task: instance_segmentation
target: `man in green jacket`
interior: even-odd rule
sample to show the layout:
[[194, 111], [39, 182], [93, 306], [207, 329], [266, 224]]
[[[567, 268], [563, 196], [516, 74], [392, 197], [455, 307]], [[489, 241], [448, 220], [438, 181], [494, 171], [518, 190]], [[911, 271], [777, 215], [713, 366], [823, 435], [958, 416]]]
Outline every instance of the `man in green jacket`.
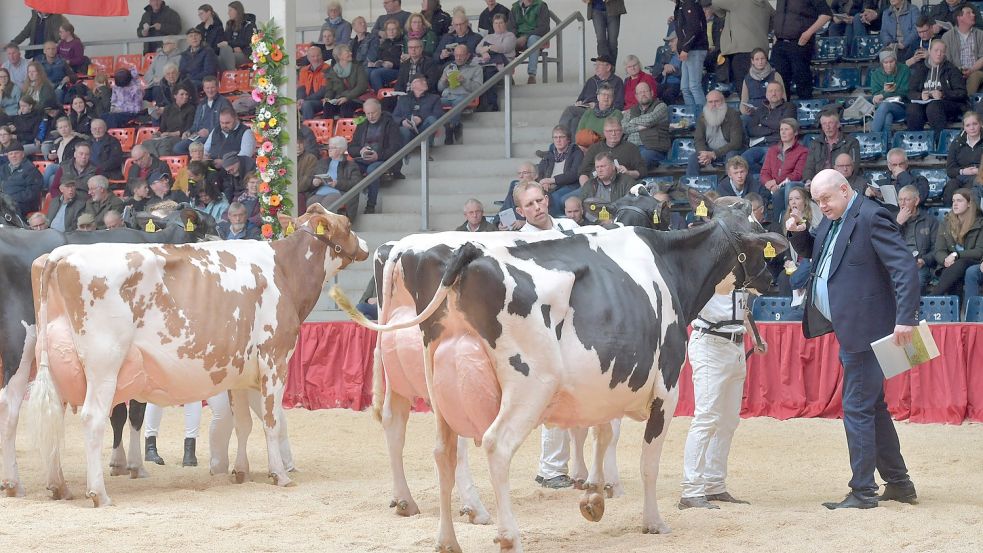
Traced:
[[[514, 3], [510, 11], [508, 29], [517, 36], [516, 45], [517, 52], [527, 49], [549, 31], [549, 9], [546, 3], [541, 0], [520, 0]], [[527, 84], [535, 84], [540, 53], [539, 49], [535, 49], [530, 55], [528, 59], [527, 71], [528, 75]]]

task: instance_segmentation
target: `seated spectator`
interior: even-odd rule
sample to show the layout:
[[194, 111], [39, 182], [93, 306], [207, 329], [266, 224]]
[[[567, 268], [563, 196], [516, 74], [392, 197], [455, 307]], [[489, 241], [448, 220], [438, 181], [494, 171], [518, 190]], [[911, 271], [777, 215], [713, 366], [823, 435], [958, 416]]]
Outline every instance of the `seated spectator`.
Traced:
[[133, 211], [138, 212], [145, 211], [147, 204], [151, 196], [150, 187], [145, 179], [139, 179], [127, 184], [127, 193], [124, 199], [124, 207], [130, 206]]
[[297, 161], [295, 166], [297, 183], [298, 199], [303, 198], [305, 201], [298, 201], [298, 211], [302, 211], [306, 208], [306, 197], [308, 196], [313, 185], [314, 176], [317, 172], [317, 166], [319, 162], [318, 155], [320, 151], [315, 140], [307, 140], [298, 133], [297, 148]]
[[808, 154], [809, 150], [798, 141], [799, 125], [797, 119], [789, 118], [781, 121], [779, 129], [780, 142], [769, 148], [764, 161], [760, 175], [761, 184], [771, 193], [773, 211], [771, 219], [775, 221], [783, 221], [788, 218], [780, 215], [785, 209], [786, 196], [792, 183], [800, 183]]
[[583, 201], [577, 193], [572, 195], [568, 196], [564, 202], [564, 216], [581, 226], [585, 224], [584, 219]]
[[579, 195], [582, 199], [595, 198], [600, 201], [613, 202], [628, 194], [630, 188], [636, 184], [636, 180], [623, 172], [619, 172], [615, 164], [614, 158], [610, 152], [601, 152], [594, 157], [594, 176], [588, 179], [580, 188]]
[[[410, 141], [421, 132], [430, 126], [443, 115], [440, 97], [429, 92], [426, 76], [419, 75], [412, 80], [410, 94], [399, 97], [395, 110], [392, 115], [393, 119], [398, 125], [404, 144]], [[432, 135], [429, 143], [433, 143]]]
[[[160, 83], [169, 64], [173, 64], [180, 69], [181, 53], [178, 49], [178, 44], [176, 40], [172, 38], [168, 38], [163, 41], [162, 46], [156, 53], [144, 77], [144, 80], [149, 91]], [[145, 98], [149, 100], [152, 98]]]
[[451, 31], [452, 16], [442, 9], [440, 0], [422, 0], [420, 12], [426, 20], [436, 37], [440, 37]]
[[62, 163], [73, 159], [76, 146], [85, 142], [85, 137], [75, 132], [72, 128], [68, 117], [58, 117], [55, 128], [56, 132], [53, 141], [46, 141], [42, 144], [47, 152], [46, 160], [55, 163], [48, 166], [44, 173], [44, 183], [46, 187], [50, 185], [53, 178]]
[[342, 7], [340, 2], [333, 0], [327, 3], [326, 9], [327, 17], [322, 25], [321, 30], [329, 28], [333, 31], [337, 44], [350, 44], [352, 35], [352, 25], [342, 17]]
[[200, 30], [196, 28], [191, 28], [186, 32], [188, 47], [181, 55], [180, 68], [182, 73], [181, 77], [190, 80], [197, 88], [201, 88], [205, 77], [218, 75], [218, 60], [213, 50], [203, 44], [203, 36]]
[[[413, 79], [419, 76], [425, 77], [428, 84], [428, 91], [437, 93], [437, 85], [441, 72], [431, 56], [424, 56], [422, 42], [418, 39], [408, 39], [407, 44], [407, 52], [402, 60], [400, 65], [399, 76], [394, 86], [394, 91], [410, 93], [410, 85]], [[383, 110], [391, 113], [395, 108], [399, 97], [394, 95], [382, 99]]]
[[209, 138], [212, 131], [220, 126], [220, 113], [224, 111], [230, 111], [235, 114], [229, 101], [218, 93], [218, 79], [212, 75], [204, 79], [202, 86], [205, 96], [198, 103], [191, 129], [183, 135], [182, 140], [175, 145], [173, 149], [176, 155], [183, 155], [188, 152], [188, 148], [192, 142], [204, 142]]
[[[138, 37], [142, 38], [147, 37], [176, 35], [181, 32], [181, 18], [177, 12], [165, 4], [164, 0], [148, 0], [148, 6], [144, 8], [144, 12], [138, 25]], [[144, 54], [153, 52], [162, 46], [160, 42], [146, 42], [144, 46]]]
[[483, 31], [486, 35], [495, 32], [493, 28], [493, 20], [496, 15], [501, 15], [505, 18], [507, 23], [510, 14], [509, 9], [495, 0], [485, 0], [486, 8], [479, 13], [478, 26], [479, 32]]
[[248, 173], [243, 166], [244, 162], [242, 158], [233, 152], [226, 152], [220, 160], [216, 160], [218, 169], [216, 179], [219, 188], [230, 201], [240, 195], [245, 188], [244, 176]]
[[40, 212], [34, 212], [28, 217], [27, 222], [28, 228], [32, 230], [44, 230], [48, 228], [48, 223], [46, 215]]
[[974, 26], [976, 21], [976, 12], [972, 6], [965, 4], [956, 11], [956, 25], [942, 36], [942, 41], [946, 47], [946, 59], [961, 70], [962, 74], [966, 81], [967, 94], [973, 95], [978, 91], [983, 80], [983, 30]]
[[882, 13], [880, 32], [879, 36], [885, 49], [890, 49], [894, 51], [903, 51], [914, 43], [918, 41], [917, 22], [921, 13], [909, 0], [890, 0], [889, 5]]
[[151, 98], [155, 105], [148, 110], [151, 117], [157, 126], [165, 108], [174, 102], [174, 92], [180, 85], [194, 92], [189, 99], [192, 105], [197, 98], [197, 94], [195, 86], [189, 80], [180, 80], [180, 71], [177, 64], [171, 64], [165, 68], [164, 77], [150, 92]]
[[671, 32], [665, 39], [666, 45], [658, 50], [653, 66], [653, 72], [658, 71], [654, 76], [659, 86], [658, 91], [659, 97], [668, 105], [680, 103], [682, 99], [681, 88], [681, 61], [677, 52], [678, 40], [676, 32]]
[[[210, 4], [202, 4], [198, 9], [198, 15], [200, 23], [195, 27], [201, 31], [203, 38], [203, 43], [207, 46], [212, 49], [215, 54], [219, 55], [219, 50], [218, 43], [224, 40], [224, 29], [221, 20]], [[222, 67], [223, 70], [235, 69], [233, 67]]]
[[71, 107], [68, 115], [72, 128], [81, 135], [91, 135], [91, 129], [92, 115], [87, 104], [82, 97], [77, 97], [72, 100]]
[[[909, 169], [907, 155], [903, 148], [892, 148], [887, 154], [888, 177], [874, 184], [894, 186], [896, 193], [906, 186], [913, 186], [918, 191], [920, 203], [928, 199], [929, 189], [929, 184], [925, 177], [913, 174]], [[879, 188], [868, 186], [865, 191], [866, 195], [879, 201], [883, 201], [883, 196]]]
[[194, 119], [196, 108], [190, 99], [196, 95], [191, 84], [177, 87], [174, 93], [174, 102], [164, 109], [160, 121], [160, 125], [153, 138], [143, 142], [143, 146], [153, 155], [158, 157], [172, 155], [174, 146], [180, 141], [182, 136], [191, 129]]
[[194, 208], [213, 217], [216, 221], [220, 221], [223, 217], [228, 209], [230, 204], [225, 195], [221, 193], [215, 183], [205, 183], [197, 187], [194, 201], [192, 203]]
[[29, 61], [23, 57], [19, 48], [16, 43], [8, 43], [5, 47], [6, 59], [1, 67], [9, 73], [11, 81], [13, 81], [15, 87], [19, 90], [23, 89], [26, 80], [27, 68]]
[[952, 209], [939, 226], [939, 231], [935, 241], [935, 260], [941, 270], [938, 281], [930, 290], [929, 295], [944, 295], [954, 292], [962, 282], [966, 272], [972, 265], [979, 265], [983, 256], [983, 218], [979, 213], [979, 208], [972, 192], [964, 187], [954, 191], [952, 199]]
[[[516, 46], [517, 52], [522, 52], [534, 44], [550, 30], [549, 9], [547, 3], [541, 0], [516, 0], [509, 11], [509, 23], [508, 28], [516, 35]], [[535, 49], [528, 58], [527, 71], [527, 84], [535, 84], [540, 54], [539, 49]]]
[[118, 179], [122, 177], [121, 170], [124, 158], [121, 145], [118, 139], [108, 134], [108, 127], [105, 121], [101, 119], [93, 119], [91, 126], [92, 138], [90, 142], [91, 150], [91, 162], [96, 167], [97, 173], [111, 178]]
[[65, 103], [65, 90], [70, 88], [77, 78], [75, 73], [66, 61], [58, 56], [58, 45], [54, 42], [50, 41], [45, 43], [43, 53], [34, 59], [43, 69], [48, 81], [55, 89], [55, 97], [58, 105]]
[[218, 118], [218, 127], [211, 132], [205, 142], [206, 157], [212, 161], [216, 168], [222, 169], [226, 154], [233, 153], [237, 155], [241, 161], [251, 167], [256, 149], [256, 140], [252, 130], [242, 124], [234, 111], [230, 107], [221, 111]]
[[47, 192], [53, 197], [57, 196], [62, 182], [66, 180], [74, 182], [78, 190], [78, 196], [85, 199], [87, 194], [88, 180], [98, 173], [98, 169], [91, 160], [91, 145], [87, 142], [82, 142], [73, 147], [72, 158], [68, 158], [59, 165], [49, 167], [57, 167]]
[[914, 185], [907, 185], [899, 189], [898, 196], [899, 209], [896, 219], [909, 250], [915, 258], [918, 267], [921, 293], [925, 293], [935, 267], [934, 242], [938, 233], [938, 222], [936, 218], [920, 208], [920, 192]]
[[916, 21], [916, 27], [917, 39], [913, 42], [903, 51], [899, 53], [899, 61], [903, 61], [905, 65], [910, 68], [916, 64], [925, 60], [928, 54], [929, 47], [934, 35], [933, 28], [934, 20], [926, 15], [921, 15]]
[[327, 84], [323, 100], [323, 113], [326, 118], [337, 117], [353, 117], [356, 109], [360, 107], [360, 98], [368, 89], [369, 79], [365, 69], [361, 65], [354, 63], [350, 49], [347, 45], [340, 45], [335, 48], [336, 61], [332, 67], [326, 71]]
[[108, 210], [103, 217], [103, 225], [105, 229], [110, 230], [108, 229], [124, 228], [124, 224], [121, 213], [115, 210]]
[[387, 86], [398, 77], [400, 61], [402, 54], [402, 31], [398, 21], [392, 20], [385, 25], [386, 37], [379, 43], [377, 59], [367, 62], [369, 83], [374, 90], [378, 90]]
[[6, 165], [7, 161], [6, 155], [9, 149], [13, 146], [16, 141], [16, 139], [9, 128], [5, 126], [0, 126], [0, 166]]
[[98, 230], [105, 230], [104, 217], [107, 211], [114, 210], [118, 212], [122, 212], [123, 208], [122, 200], [109, 190], [109, 183], [107, 179], [99, 174], [89, 179], [88, 185], [88, 193], [89, 199], [86, 203], [84, 212], [92, 216]]
[[483, 64], [489, 64], [499, 70], [514, 59], [515, 55], [516, 37], [507, 27], [507, 15], [497, 14], [493, 21], [494, 29], [481, 40], [476, 48], [476, 53]]
[[[565, 198], [576, 194], [580, 187], [578, 172], [583, 162], [583, 151], [574, 145], [565, 127], [558, 125], [552, 129], [552, 143], [538, 165], [536, 175], [538, 181], [550, 198], [551, 214], [561, 216]], [[527, 175], [520, 175], [520, 179], [529, 179]]]
[[[373, 171], [397, 152], [402, 146], [402, 140], [398, 130], [398, 126], [388, 115], [383, 116], [380, 103], [374, 99], [368, 99], [363, 106], [366, 120], [358, 125], [349, 148], [352, 154], [357, 154], [356, 161], [363, 172], [367, 175]], [[379, 188], [379, 181], [375, 180], [367, 187], [367, 201], [364, 212], [368, 214], [375, 213]], [[396, 172], [398, 178], [402, 177], [397, 167]]]
[[566, 107], [560, 117], [559, 124], [565, 126], [570, 132], [571, 136], [575, 135], [580, 120], [585, 112], [597, 106], [597, 94], [601, 87], [606, 85], [611, 88], [614, 94], [613, 99], [613, 105], [615, 109], [620, 110], [624, 108], [624, 83], [621, 78], [614, 74], [612, 60], [606, 56], [600, 56], [591, 60], [595, 62], [595, 74], [586, 81], [576, 101], [573, 105]]
[[868, 181], [864, 175], [856, 170], [856, 163], [853, 157], [848, 153], [840, 153], [835, 157], [833, 168], [842, 174], [854, 190], [859, 194], [863, 194], [868, 186]]
[[656, 97], [658, 88], [654, 77], [642, 69], [641, 62], [637, 56], [633, 55], [628, 55], [625, 60], [626, 77], [624, 80], [624, 109], [629, 110], [637, 104], [636, 94], [636, 88], [639, 84], [644, 83], [650, 87], [650, 94]]
[[141, 145], [135, 145], [130, 152], [131, 163], [128, 172], [125, 176], [128, 184], [140, 179], [147, 181], [149, 185], [153, 183], [150, 179], [153, 175], [166, 173], [171, 174], [167, 164], [151, 154]]
[[115, 83], [112, 89], [110, 111], [102, 116], [111, 129], [125, 126], [129, 121], [138, 117], [143, 110], [143, 103], [144, 91], [135, 70], [120, 69], [114, 73]]
[[[258, 189], [261, 179], [256, 172], [251, 172], [246, 174], [243, 180], [245, 181], [245, 189], [235, 200], [233, 204], [237, 202], [243, 205], [246, 211], [247, 221], [259, 228], [261, 224], [261, 212], [258, 195]], [[224, 220], [229, 220], [229, 214], [227, 210]], [[231, 210], [232, 204], [229, 205]]]
[[75, 29], [73, 25], [66, 20], [59, 28], [59, 41], [57, 45], [57, 56], [66, 62], [74, 73], [83, 73], [87, 67], [88, 61], [84, 55], [84, 45], [75, 33]]
[[[472, 55], [468, 47], [463, 44], [459, 44], [454, 49], [454, 61], [445, 65], [443, 72], [438, 82], [438, 88], [441, 92], [441, 105], [453, 107], [460, 103], [469, 95], [477, 90], [483, 83], [483, 74], [482, 69]], [[463, 127], [460, 121], [460, 114], [450, 119], [449, 123], [445, 124], [445, 144], [453, 144], [456, 140], [459, 144], [463, 139]]]
[[495, 225], [490, 222], [485, 218], [483, 204], [477, 199], [471, 198], [465, 202], [463, 207], [465, 222], [454, 230], [456, 231], [473, 232], [493, 232], [498, 230]]
[[206, 183], [214, 183], [218, 181], [218, 171], [208, 162], [204, 160], [204, 148], [202, 144], [196, 143], [191, 146], [189, 153], [190, 160], [186, 166], [182, 167], [174, 177], [174, 181], [172, 185], [172, 190], [178, 190], [191, 196], [196, 188]]
[[224, 64], [233, 68], [249, 63], [251, 52], [251, 40], [256, 31], [256, 18], [254, 14], [246, 13], [243, 4], [237, 0], [233, 0], [228, 7], [224, 41], [219, 43], [219, 56]]
[[433, 52], [435, 62], [442, 67], [454, 61], [456, 47], [462, 45], [466, 47], [469, 57], [476, 55], [477, 47], [482, 40], [481, 36], [470, 29], [467, 17], [463, 13], [452, 16], [451, 30], [445, 34], [441, 36]]
[[[842, 132], [840, 122], [840, 114], [834, 110], [821, 112], [820, 121], [822, 135], [811, 142], [808, 147], [809, 151], [802, 174], [802, 180], [808, 183], [820, 170], [833, 168], [834, 162], [837, 156], [842, 153], [849, 153], [853, 160], [860, 160], [860, 148], [858, 140]], [[863, 188], [859, 192], [863, 192]]]
[[[765, 205], [765, 201], [761, 196], [754, 192], [750, 192], [745, 196], [745, 200], [751, 205], [752, 216], [758, 223], [767, 228], [770, 224], [766, 216]], [[715, 201], [718, 198], [714, 198]]]
[[28, 213], [38, 210], [40, 197], [43, 187], [43, 179], [41, 174], [31, 161], [25, 159], [25, 150], [19, 142], [14, 142], [8, 147], [7, 155], [8, 163], [0, 167], [0, 192], [9, 196], [16, 203], [21, 218], [26, 218]]
[[378, 56], [378, 52], [379, 40], [378, 36], [368, 31], [366, 22], [363, 17], [359, 16], [352, 20], [352, 30], [351, 49], [355, 56], [355, 61], [361, 65], [365, 66], [369, 61], [376, 60]]
[[741, 85], [741, 98], [740, 113], [746, 116], [751, 116], [757, 108], [762, 107], [767, 100], [767, 88], [770, 83], [779, 83], [783, 89], [782, 98], [787, 100], [784, 93], [785, 84], [782, 76], [769, 64], [766, 52], [760, 48], [755, 48], [751, 55], [751, 63], [748, 72]]
[[[829, 25], [827, 33], [829, 37], [846, 37], [846, 44], [850, 44], [854, 36], [860, 35], [861, 36], [869, 34], [868, 29], [861, 23], [858, 20], [862, 14], [865, 2], [861, 1], [857, 2], [853, 0], [829, 0], [830, 7], [834, 15]], [[859, 33], [854, 26], [859, 23], [861, 25]]]
[[614, 90], [607, 86], [602, 86], [597, 92], [597, 101], [594, 107], [585, 111], [578, 124], [576, 137], [577, 145], [585, 150], [595, 143], [599, 141], [603, 133], [605, 121], [610, 117], [621, 121], [623, 117], [622, 112], [613, 106]]
[[150, 196], [147, 202], [146, 208], [151, 211], [155, 204], [166, 201], [172, 201], [178, 203], [190, 203], [188, 196], [182, 192], [171, 189], [172, 175], [167, 171], [153, 174], [147, 179], [150, 189]]
[[771, 194], [751, 175], [747, 162], [740, 156], [735, 156], [728, 159], [725, 165], [727, 176], [719, 180], [714, 189], [720, 197], [731, 196], [742, 198], [746, 198], [749, 193], [754, 193], [761, 197], [766, 204]]
[[726, 105], [723, 95], [719, 91], [713, 90], [706, 95], [706, 103], [698, 119], [694, 136], [695, 152], [690, 155], [686, 175], [695, 176], [699, 174], [701, 167], [708, 167], [714, 163], [721, 165], [729, 158], [740, 154], [746, 147], [746, 140], [739, 112]]
[[978, 177], [980, 160], [983, 155], [983, 141], [981, 141], [981, 117], [977, 112], [967, 111], [962, 116], [963, 131], [952, 141], [947, 150], [946, 173], [948, 178], [943, 195], [943, 202], [946, 206], [951, 204], [953, 192], [960, 188], [971, 188]]
[[312, 45], [307, 48], [306, 57], [308, 63], [299, 70], [297, 80], [297, 102], [300, 109], [302, 120], [315, 119], [324, 109], [324, 96], [327, 90], [327, 79], [326, 72], [329, 68], [323, 61], [323, 53], [321, 49]]
[[650, 87], [649, 82], [638, 82], [634, 90], [636, 102], [631, 108], [625, 111], [622, 119], [623, 129], [628, 141], [638, 147], [640, 154], [645, 161], [648, 169], [652, 169], [666, 158], [671, 147], [671, 141], [669, 127], [669, 114], [668, 107], [654, 95], [654, 88]]
[[765, 102], [753, 110], [747, 127], [748, 131], [749, 147], [742, 155], [752, 172], [760, 172], [762, 166], [767, 153], [771, 147], [780, 142], [780, 128], [781, 122], [787, 119], [795, 119], [797, 115], [796, 105], [786, 100], [784, 87], [781, 83], [773, 81], [767, 85]]
[[18, 103], [21, 93], [20, 87], [16, 86], [11, 79], [10, 72], [4, 68], [0, 68], [0, 124], [5, 124], [8, 116], [17, 115], [18, 107]]
[[25, 82], [21, 92], [22, 97], [30, 97], [34, 102], [39, 112], [41, 112], [51, 107], [60, 107], [56, 96], [55, 85], [50, 82], [42, 65], [36, 61], [28, 64]]
[[871, 126], [871, 132], [879, 132], [890, 131], [895, 120], [899, 120], [905, 116], [908, 97], [906, 93], [909, 89], [910, 70], [906, 64], [898, 64], [896, 51], [892, 50], [884, 50], [879, 53], [880, 66], [872, 70], [870, 74], [870, 81], [872, 100], [876, 108]]
[[89, 232], [97, 230], [97, 225], [96, 218], [91, 214], [87, 212], [83, 212], [78, 216], [76, 228], [73, 231], [85, 232]]
[[[811, 267], [810, 260], [805, 255], [811, 255], [811, 252], [806, 252], [804, 256], [790, 247], [784, 254], [783, 269], [776, 278], [780, 296], [793, 297], [793, 289], [800, 294], [804, 293], [805, 283], [798, 280], [802, 277], [807, 277]], [[814, 208], [808, 192], [802, 186], [794, 186], [787, 192], [788, 202], [788, 210], [782, 213], [775, 221], [782, 222], [793, 216], [805, 221], [807, 230], [814, 231], [823, 217], [820, 211]]]
[[418, 40], [422, 42], [424, 55], [433, 56], [437, 42], [437, 37], [431, 28], [430, 24], [424, 16], [419, 13], [413, 13], [407, 20], [404, 30], [404, 51], [401, 61], [405, 61], [408, 57], [408, 42], [411, 40]]
[[228, 220], [217, 223], [217, 230], [220, 238], [224, 240], [236, 240], [241, 239], [256, 240], [260, 240], [260, 232], [259, 227], [248, 220], [247, 216], [246, 209], [241, 203], [232, 202], [227, 210]]
[[[334, 50], [336, 43], [334, 33], [331, 29], [322, 29], [321, 32], [319, 42], [312, 43], [312, 47], [318, 48], [321, 51], [322, 57], [326, 64], [330, 66], [336, 58]], [[298, 60], [298, 65], [303, 65], [309, 60], [303, 59]]]
[[618, 172], [627, 174], [632, 180], [636, 181], [641, 177], [642, 171], [646, 171], [646, 165], [639, 151], [638, 147], [628, 141], [624, 134], [621, 122], [614, 118], [610, 118], [605, 122], [604, 131], [604, 139], [590, 147], [584, 154], [584, 158], [579, 170], [579, 181], [582, 186], [591, 177], [594, 170], [594, 159], [599, 153], [606, 152], [611, 153]]
[[40, 109], [36, 109], [36, 101], [30, 96], [22, 96], [18, 103], [19, 109], [18, 114], [8, 119], [7, 127], [13, 134], [27, 155], [32, 155], [40, 152], [41, 138], [45, 131], [41, 126], [43, 115]]
[[908, 93], [912, 102], [906, 106], [906, 121], [908, 130], [922, 130], [927, 122], [937, 135], [945, 128], [950, 121], [955, 120], [965, 107], [967, 96], [966, 84], [961, 71], [946, 58], [946, 44], [939, 40], [933, 40], [928, 55], [924, 63], [915, 64], [912, 69]]
[[[501, 205], [500, 212], [509, 209], [513, 209], [517, 206], [514, 202], [513, 192], [516, 186], [520, 183], [530, 181], [535, 181], [537, 172], [536, 166], [528, 162], [521, 162], [517, 169], [517, 178], [511, 181], [508, 188], [506, 196]], [[511, 230], [517, 230], [521, 225], [511, 227]], [[499, 230], [509, 230], [500, 225]], [[579, 183], [577, 190], [579, 191]]]

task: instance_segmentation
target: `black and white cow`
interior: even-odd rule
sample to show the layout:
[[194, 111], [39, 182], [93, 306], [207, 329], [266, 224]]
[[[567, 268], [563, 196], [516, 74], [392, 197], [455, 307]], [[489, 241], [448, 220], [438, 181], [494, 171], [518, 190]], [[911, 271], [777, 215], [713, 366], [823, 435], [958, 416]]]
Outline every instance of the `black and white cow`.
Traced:
[[[659, 515], [655, 494], [661, 449], [678, 397], [677, 381], [685, 358], [686, 327], [723, 281], [760, 289], [771, 283], [763, 253], [768, 242], [779, 252], [788, 246], [782, 236], [766, 232], [752, 218], [749, 203], [729, 197], [714, 203], [700, 199], [714, 215], [712, 223], [684, 231], [665, 233], [634, 227], [533, 242], [491, 246], [471, 243], [455, 249], [442, 244], [421, 252], [405, 252], [383, 277], [379, 331], [392, 331], [419, 325], [423, 335], [425, 383], [437, 421], [436, 461], [440, 488], [440, 520], [437, 546], [440, 551], [460, 551], [453, 529], [450, 501], [458, 443], [454, 436], [471, 437], [486, 450], [498, 508], [499, 529], [496, 541], [503, 551], [521, 551], [519, 531], [510, 505], [508, 473], [512, 456], [531, 430], [543, 422], [564, 427], [596, 427], [597, 443], [580, 512], [591, 521], [603, 516], [604, 452], [611, 438], [609, 421], [624, 416], [647, 421], [642, 456], [644, 491], [643, 532], [664, 533], [670, 530]], [[409, 306], [417, 315], [407, 320], [386, 309], [386, 303]], [[403, 322], [387, 325], [389, 314]]]

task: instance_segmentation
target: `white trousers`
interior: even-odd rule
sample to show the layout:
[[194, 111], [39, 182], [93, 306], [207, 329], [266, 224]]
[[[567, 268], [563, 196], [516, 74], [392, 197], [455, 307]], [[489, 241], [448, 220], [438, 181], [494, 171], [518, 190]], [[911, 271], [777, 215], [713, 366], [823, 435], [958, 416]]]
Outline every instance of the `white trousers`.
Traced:
[[[198, 438], [201, 418], [202, 408], [200, 401], [184, 404], [185, 428], [185, 438]], [[144, 421], [144, 433], [145, 437], [157, 437], [162, 417], [164, 408], [155, 404], [147, 403]]]
[[570, 447], [569, 430], [562, 428], [549, 428], [543, 424], [541, 431], [541, 457], [537, 474], [547, 480], [559, 476], [568, 474], [568, 465], [570, 458]]
[[[211, 452], [210, 465], [214, 473], [225, 472], [221, 469], [228, 466], [228, 448], [234, 428], [234, 417], [229, 399], [228, 392], [224, 391], [208, 399], [208, 403], [214, 413], [210, 424], [209, 437]], [[286, 417], [281, 417], [280, 450], [284, 466], [287, 471], [291, 471], [295, 469], [288, 437]], [[248, 394], [250, 407], [257, 417], [262, 420], [262, 409], [260, 393], [250, 390]]]
[[693, 371], [695, 410], [685, 445], [682, 487], [682, 498], [689, 498], [722, 493], [726, 491], [727, 460], [734, 433], [738, 425], [746, 371], [746, 364], [743, 344], [737, 344], [727, 339], [700, 333], [694, 330], [688, 345], [689, 358]]

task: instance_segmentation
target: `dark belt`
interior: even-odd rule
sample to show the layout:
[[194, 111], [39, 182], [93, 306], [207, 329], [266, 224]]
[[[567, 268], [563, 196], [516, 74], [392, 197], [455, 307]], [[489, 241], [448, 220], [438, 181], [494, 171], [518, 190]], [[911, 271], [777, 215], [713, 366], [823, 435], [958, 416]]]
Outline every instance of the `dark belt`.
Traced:
[[731, 333], [722, 332], [706, 329], [696, 328], [699, 332], [728, 340], [736, 344], [743, 344], [744, 340], [744, 335], [743, 331]]

